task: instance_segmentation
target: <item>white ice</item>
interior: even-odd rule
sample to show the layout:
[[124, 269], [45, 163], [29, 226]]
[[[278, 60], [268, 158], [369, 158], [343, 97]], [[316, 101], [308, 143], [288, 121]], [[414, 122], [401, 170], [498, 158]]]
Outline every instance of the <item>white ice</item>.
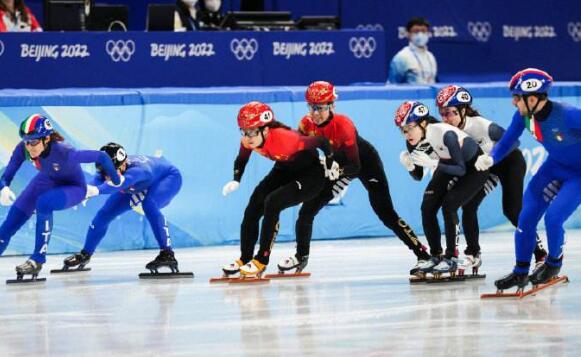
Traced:
[[[571, 283], [547, 289], [535, 296], [519, 300], [480, 300], [480, 293], [494, 292], [493, 280], [511, 271], [514, 259], [512, 234], [506, 233], [483, 234], [481, 238], [483, 265], [481, 271], [488, 275], [485, 281], [469, 281], [457, 283], [409, 285], [407, 272], [415, 259], [403, 244], [395, 238], [313, 242], [309, 269], [311, 278], [269, 282], [264, 285], [209, 285], [209, 278], [220, 275], [219, 267], [238, 256], [238, 246], [215, 247], [175, 250], [181, 270], [195, 272], [195, 279], [175, 281], [140, 281], [137, 277], [146, 262], [156, 255], [157, 251], [132, 251], [96, 254], [91, 262], [92, 271], [73, 275], [48, 275], [49, 269], [60, 267], [63, 256], [51, 256], [42, 273], [48, 280], [33, 286], [0, 286], [0, 356], [218, 356], [286, 356], [290, 355], [409, 356], [512, 356], [525, 355], [578, 356], [581, 348], [581, 273], [581, 231], [571, 231], [568, 235], [563, 272], [571, 278]], [[14, 277], [14, 266], [24, 261], [25, 257], [2, 257], [0, 261], [0, 276], [2, 280]], [[269, 269], [274, 271], [278, 260], [294, 251], [293, 244], [276, 244]]]

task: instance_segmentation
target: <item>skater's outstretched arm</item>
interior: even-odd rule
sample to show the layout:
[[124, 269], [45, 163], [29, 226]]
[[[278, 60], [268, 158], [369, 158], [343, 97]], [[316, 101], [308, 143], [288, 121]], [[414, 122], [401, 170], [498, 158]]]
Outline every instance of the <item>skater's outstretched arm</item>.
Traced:
[[513, 116], [511, 124], [503, 135], [501, 139], [497, 143], [492, 150], [490, 154], [492, 157], [494, 163], [498, 163], [510, 152], [525, 128], [525, 123], [523, 118], [517, 110]]
[[252, 149], [245, 147], [241, 142], [238, 155], [234, 162], [234, 171], [233, 180], [239, 182], [240, 182], [249, 159], [252, 152]]
[[0, 179], [0, 189], [6, 186], [10, 186], [11, 183], [16, 173], [22, 164], [26, 159], [26, 151], [24, 146], [24, 142], [20, 142], [14, 149], [8, 164], [5, 171]]
[[124, 175], [124, 180], [120, 185], [116, 186], [112, 186], [110, 183], [106, 182], [98, 186], [99, 194], [111, 194], [125, 190], [131, 187], [139, 184], [145, 181], [152, 181], [152, 176], [151, 172], [142, 169], [138, 167], [133, 167], [126, 171]]
[[103, 151], [89, 150], [73, 150], [69, 153], [68, 160], [70, 161], [80, 163], [95, 163], [101, 166], [114, 185], [119, 185], [121, 182], [121, 178], [108, 154]]

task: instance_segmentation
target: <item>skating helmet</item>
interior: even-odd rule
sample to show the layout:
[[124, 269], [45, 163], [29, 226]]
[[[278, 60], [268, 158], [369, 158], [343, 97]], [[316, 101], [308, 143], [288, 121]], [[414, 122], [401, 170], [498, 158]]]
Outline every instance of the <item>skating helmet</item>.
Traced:
[[335, 87], [330, 83], [325, 81], [317, 81], [310, 84], [307, 89], [305, 93], [305, 98], [308, 104], [326, 104], [334, 102], [338, 97], [336, 93]]
[[552, 84], [553, 79], [547, 72], [534, 68], [527, 68], [516, 73], [511, 79], [509, 83], [509, 89], [513, 95], [523, 95], [541, 93], [547, 93]]
[[267, 105], [263, 103], [257, 101], [253, 101], [246, 104], [240, 109], [237, 117], [238, 125], [241, 130], [253, 129], [262, 127], [274, 120], [274, 115], [272, 109]]
[[32, 114], [23, 121], [20, 126], [19, 133], [20, 137], [24, 140], [30, 140], [42, 138], [51, 135], [54, 131], [51, 121], [46, 117], [40, 114]]
[[[111, 159], [116, 169], [119, 169], [127, 159], [127, 155], [125, 149], [121, 145], [116, 143], [110, 142], [100, 148], [100, 151], [104, 151]], [[97, 171], [102, 172], [103, 170], [100, 165], [96, 164]]]
[[429, 114], [429, 109], [425, 105], [420, 102], [416, 101], [407, 101], [400, 105], [395, 114], [395, 125], [401, 128], [413, 122], [418, 122], [430, 115]]
[[460, 86], [454, 85], [450, 85], [441, 89], [438, 93], [436, 99], [436, 105], [440, 108], [461, 106], [464, 105], [471, 105], [472, 101], [472, 97], [470, 93], [464, 88]]

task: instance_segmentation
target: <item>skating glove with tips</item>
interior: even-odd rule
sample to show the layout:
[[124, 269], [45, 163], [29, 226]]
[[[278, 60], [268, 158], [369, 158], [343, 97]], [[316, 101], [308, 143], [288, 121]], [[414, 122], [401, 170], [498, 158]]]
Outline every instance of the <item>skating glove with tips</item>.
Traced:
[[479, 171], [483, 171], [487, 170], [494, 165], [494, 163], [493, 159], [490, 155], [484, 154], [478, 157], [475, 163], [475, 168]]
[[239, 188], [240, 184], [238, 181], [233, 180], [231, 181], [230, 181], [223, 186], [222, 192], [223, 196], [226, 196], [231, 193], [235, 191]]
[[424, 152], [419, 151], [415, 151], [410, 155], [412, 162], [416, 165], [421, 166], [429, 169], [434, 170], [437, 168], [438, 164], [438, 160], [436, 159], [431, 158], [429, 155]]
[[400, 162], [405, 168], [408, 172], [414, 171], [415, 167], [415, 166], [408, 151], [402, 151], [400, 154]]
[[4, 186], [0, 191], [0, 204], [3, 206], [9, 206], [13, 204], [16, 198], [16, 196], [12, 190], [7, 186]]

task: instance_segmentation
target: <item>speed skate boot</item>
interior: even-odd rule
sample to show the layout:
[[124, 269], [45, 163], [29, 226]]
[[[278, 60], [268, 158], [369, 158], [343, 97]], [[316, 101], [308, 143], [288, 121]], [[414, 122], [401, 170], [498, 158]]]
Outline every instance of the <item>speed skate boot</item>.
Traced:
[[240, 269], [240, 267], [244, 265], [243, 261], [239, 259], [232, 263], [222, 266], [222, 270], [224, 274], [223, 278], [231, 277], [239, 273]]
[[91, 254], [90, 254], [84, 250], [82, 250], [78, 253], [76, 253], [64, 259], [63, 264], [64, 262], [64, 267], [69, 268], [77, 267], [78, 265], [78, 269], [82, 269], [89, 263], [91, 258]]
[[562, 258], [558, 259], [554, 259], [550, 257], [548, 257], [543, 264], [536, 268], [533, 272], [529, 278], [530, 282], [535, 285], [543, 284], [558, 276], [561, 268]]
[[419, 259], [415, 265], [410, 269], [410, 275], [414, 276], [423, 277], [425, 276], [425, 274], [422, 270], [422, 267], [426, 266], [430, 261], [430, 259], [427, 260]]
[[24, 263], [20, 265], [16, 266], [17, 279], [21, 279], [25, 275], [32, 275], [32, 279], [35, 279], [38, 275], [42, 268], [43, 263], [39, 263], [29, 259]]
[[464, 275], [466, 271], [471, 272], [472, 275], [478, 275], [478, 270], [482, 263], [481, 259], [480, 254], [472, 255], [467, 254], [458, 264], [458, 271], [459, 275]]
[[417, 265], [418, 267], [420, 272], [424, 274], [427, 273], [432, 273], [433, 270], [435, 266], [436, 266], [440, 263], [441, 259], [442, 258], [438, 257], [433, 256], [428, 260], [424, 260], [418, 261]]
[[300, 257], [300, 256], [295, 255], [287, 258], [282, 259], [278, 264], [279, 273], [284, 273], [291, 270], [296, 269], [296, 273], [302, 272], [308, 263], [308, 256], [304, 256]]
[[266, 269], [266, 265], [261, 263], [256, 259], [252, 259], [250, 262], [240, 267], [240, 274], [242, 278], [247, 278], [260, 279], [262, 274], [265, 270]]
[[150, 270], [152, 274], [158, 274], [158, 269], [162, 267], [169, 267], [172, 273], [179, 273], [178, 267], [178, 263], [174, 256], [174, 252], [170, 249], [163, 249], [153, 261], [149, 262], [145, 267], [146, 269]]
[[432, 272], [432, 273], [436, 279], [437, 278], [441, 276], [441, 274], [445, 273], [449, 273], [451, 275], [449, 276], [454, 276], [457, 270], [458, 266], [456, 257], [452, 257], [450, 258], [445, 258], [440, 261], [437, 265], [433, 267]]
[[528, 283], [529, 282], [529, 278], [527, 273], [517, 273], [513, 272], [495, 281], [494, 283], [497, 289], [501, 292], [504, 290], [509, 289], [517, 285], [517, 292], [520, 291], [522, 292]]

